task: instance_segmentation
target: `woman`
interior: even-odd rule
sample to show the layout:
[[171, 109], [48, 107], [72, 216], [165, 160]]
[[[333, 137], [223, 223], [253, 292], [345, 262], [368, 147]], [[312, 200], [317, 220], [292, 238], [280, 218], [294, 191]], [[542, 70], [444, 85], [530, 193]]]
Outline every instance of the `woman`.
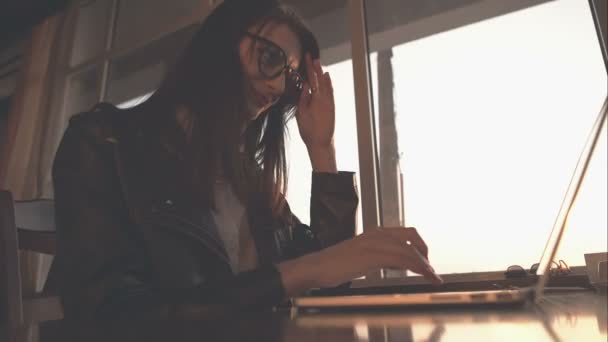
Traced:
[[[51, 273], [51, 284], [62, 296], [66, 318], [89, 318], [139, 314], [178, 316], [193, 312], [213, 316], [237, 310], [267, 308], [311, 288], [334, 286], [382, 267], [408, 268], [436, 282], [440, 281], [430, 266], [415, 257], [414, 248], [427, 256], [427, 248], [414, 229], [376, 229], [354, 238], [357, 196], [352, 173], [337, 171], [333, 144], [334, 104], [331, 77], [321, 69], [317, 41], [300, 20], [273, 0], [226, 0], [206, 19], [177, 64], [152, 97], [134, 108], [122, 111], [106, 103], [72, 119], [58, 150], [53, 171], [58, 232], [58, 254]], [[286, 121], [294, 115], [312, 164], [311, 225], [306, 227], [291, 213], [283, 195], [287, 188], [284, 134]]]

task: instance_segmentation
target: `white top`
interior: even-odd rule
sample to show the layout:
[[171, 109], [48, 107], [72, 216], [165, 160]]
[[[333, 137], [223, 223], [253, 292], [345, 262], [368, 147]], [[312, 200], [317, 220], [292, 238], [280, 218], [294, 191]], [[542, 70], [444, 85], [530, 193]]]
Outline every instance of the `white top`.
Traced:
[[254, 268], [257, 262], [257, 255], [255, 252], [255, 245], [249, 227], [247, 211], [235, 193], [232, 184], [218, 180], [215, 184], [215, 198], [216, 210], [211, 212], [215, 222], [229, 258], [231, 267], [234, 274]]

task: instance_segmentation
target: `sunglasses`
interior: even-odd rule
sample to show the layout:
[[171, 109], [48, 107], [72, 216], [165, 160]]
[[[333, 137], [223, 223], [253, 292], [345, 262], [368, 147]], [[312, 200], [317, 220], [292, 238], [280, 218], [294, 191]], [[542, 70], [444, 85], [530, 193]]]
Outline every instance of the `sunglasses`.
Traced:
[[267, 79], [273, 79], [285, 72], [285, 90], [282, 97], [286, 103], [295, 104], [298, 100], [303, 87], [304, 81], [301, 75], [288, 64], [287, 56], [283, 49], [273, 42], [256, 34], [246, 32], [244, 33], [258, 43], [257, 49], [258, 53], [258, 66], [260, 74]]
[[[525, 277], [529, 274], [536, 275], [538, 271], [540, 264], [535, 262], [530, 268], [527, 272], [522, 266], [518, 265], [513, 265], [508, 267], [505, 273], [506, 278], [516, 278]], [[564, 275], [569, 274], [573, 271], [571, 269], [565, 261], [560, 259], [559, 262], [553, 261], [551, 262], [550, 273], [552, 275]]]

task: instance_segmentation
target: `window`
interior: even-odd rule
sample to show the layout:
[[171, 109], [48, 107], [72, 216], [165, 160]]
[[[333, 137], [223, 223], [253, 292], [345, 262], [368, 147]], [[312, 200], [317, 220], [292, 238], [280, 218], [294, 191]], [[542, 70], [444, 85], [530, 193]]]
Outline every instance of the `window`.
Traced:
[[119, 4], [115, 36], [113, 43], [114, 48], [122, 49], [127, 47], [135, 42], [149, 40], [159, 37], [163, 37], [169, 32], [175, 31], [175, 22], [180, 21], [191, 22], [193, 23], [201, 20], [200, 12], [193, 10], [202, 6], [203, 3], [210, 1], [192, 0], [166, 1], [167, 0], [121, 0]]
[[98, 102], [101, 83], [102, 71], [102, 67], [98, 65], [96, 66], [92, 66], [82, 71], [73, 74], [68, 77], [67, 88], [66, 92], [67, 98], [65, 106], [65, 111], [71, 114], [75, 114], [90, 108]]
[[[51, 110], [66, 126], [69, 118], [75, 114], [87, 110], [100, 101], [108, 101], [121, 106], [132, 106], [155, 89], [169, 66], [173, 63], [192, 32], [195, 24], [203, 19], [214, 1], [205, 1], [183, 0], [173, 2], [161, 1], [117, 0], [83, 0], [75, 3], [68, 12], [68, 22], [65, 26], [65, 36], [57, 66], [60, 71], [56, 78], [57, 87], [53, 90]], [[52, 181], [50, 168], [44, 182], [44, 193], [52, 193]], [[58, 146], [63, 132], [56, 132], [54, 144]]]
[[90, 59], [104, 52], [109, 32], [109, 27], [112, 10], [113, 1], [103, 0], [84, 2], [80, 7], [77, 16], [77, 20], [74, 35], [74, 40], [71, 55], [71, 65], [74, 66]]
[[176, 2], [124, 0], [91, 0], [79, 2], [70, 44], [69, 61], [66, 67], [64, 92], [60, 111], [65, 119], [78, 112], [86, 110], [99, 101], [108, 101], [119, 104], [154, 90], [169, 65], [173, 63], [180, 50], [184, 46], [193, 30], [193, 25], [202, 19], [208, 10], [209, 2], [203, 1], [184, 0]]
[[164, 76], [176, 61], [179, 56], [179, 52], [184, 48], [198, 26], [192, 25], [170, 34], [162, 38], [134, 51], [112, 58], [110, 62], [109, 75], [105, 100], [121, 107], [125, 107], [136, 104], [140, 101], [130, 101], [143, 95], [152, 93], [160, 84]]
[[[552, 1], [528, 8], [502, 8], [505, 13], [494, 13], [477, 4], [440, 9], [436, 6], [419, 7], [416, 12], [403, 7], [404, 2], [386, 1], [367, 1], [371, 51], [378, 55], [379, 75], [374, 80], [378, 132], [382, 183], [398, 183], [399, 170], [403, 173], [404, 211], [407, 225], [416, 226], [430, 246], [430, 258], [437, 271], [442, 273], [501, 270], [512, 264], [528, 266], [539, 260], [582, 147], [606, 95], [607, 78], [588, 3], [583, 0]], [[560, 257], [572, 265], [584, 265], [583, 253], [606, 251], [606, 133], [595, 156], [561, 248]], [[397, 203], [397, 192], [383, 186], [383, 203]], [[382, 161], [382, 152], [388, 150], [398, 157], [396, 165]], [[402, 19], [398, 14], [388, 18], [387, 13], [404, 13]]]
[[[319, 41], [321, 49], [321, 61], [325, 70], [330, 73], [335, 93], [336, 119], [335, 141], [338, 170], [355, 172], [357, 179], [359, 175], [359, 161], [358, 157], [355, 108], [353, 100], [354, 96], [350, 42], [348, 22], [348, 7], [346, 1], [319, 2], [313, 2], [289, 1], [295, 10], [303, 17]], [[299, 135], [295, 117], [288, 125], [288, 136], [286, 147], [289, 171], [288, 170], [289, 184], [287, 198], [293, 212], [305, 223], [309, 224], [310, 214], [310, 193], [312, 169], [306, 148]], [[360, 214], [360, 209], [357, 231], [362, 231]]]

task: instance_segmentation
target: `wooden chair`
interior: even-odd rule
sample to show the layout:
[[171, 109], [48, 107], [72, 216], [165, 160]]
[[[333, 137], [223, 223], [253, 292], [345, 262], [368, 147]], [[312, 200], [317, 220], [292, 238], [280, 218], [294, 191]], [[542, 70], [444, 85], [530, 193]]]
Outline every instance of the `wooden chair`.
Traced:
[[0, 191], [0, 333], [0, 341], [13, 342], [17, 340], [18, 332], [24, 327], [37, 324], [46, 321], [62, 319], [64, 314], [58, 297], [39, 294], [32, 296], [23, 296], [21, 289], [21, 279], [19, 265], [19, 250], [26, 250], [48, 254], [55, 254], [56, 246], [55, 242], [54, 209], [52, 200], [39, 200], [14, 202], [11, 193], [7, 191]]

